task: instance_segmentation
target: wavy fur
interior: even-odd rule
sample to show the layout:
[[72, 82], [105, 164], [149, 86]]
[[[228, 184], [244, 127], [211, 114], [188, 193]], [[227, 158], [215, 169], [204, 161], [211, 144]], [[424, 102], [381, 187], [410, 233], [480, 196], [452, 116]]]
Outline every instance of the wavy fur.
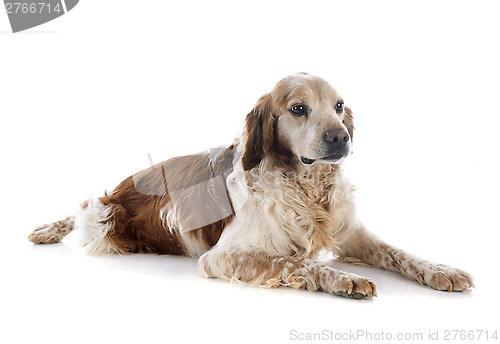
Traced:
[[286, 286], [298, 289], [317, 290], [358, 299], [369, 298], [376, 295], [376, 285], [367, 278], [336, 270], [317, 260], [322, 251], [331, 251], [345, 261], [369, 265], [399, 272], [408, 278], [440, 290], [455, 291], [467, 290], [473, 286], [471, 276], [460, 270], [419, 259], [381, 241], [367, 231], [357, 217], [353, 186], [345, 177], [341, 166], [344, 159], [350, 154], [354, 130], [353, 114], [336, 91], [322, 79], [305, 73], [299, 73], [281, 80], [271, 92], [264, 95], [246, 117], [244, 134], [234, 144], [216, 152], [175, 158], [138, 173], [126, 179], [110, 194], [84, 203], [79, 213], [66, 219], [37, 228], [28, 238], [35, 243], [56, 243], [76, 227], [85, 233], [87, 251], [93, 253], [126, 253], [137, 252], [184, 255], [198, 257], [200, 271], [207, 276], [240, 281], [254, 285], [268, 287]]

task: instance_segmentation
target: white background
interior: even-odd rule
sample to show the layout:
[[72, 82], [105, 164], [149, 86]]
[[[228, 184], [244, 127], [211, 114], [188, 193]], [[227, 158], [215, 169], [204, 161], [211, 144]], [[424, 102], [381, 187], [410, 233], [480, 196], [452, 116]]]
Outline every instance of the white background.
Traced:
[[[498, 299], [499, 185], [499, 36], [498, 6], [488, 1], [371, 1], [284, 1], [252, 2], [82, 0], [72, 11], [54, 21], [22, 33], [12, 35], [6, 14], [0, 13], [0, 67], [1, 226], [0, 341], [4, 343], [42, 343], [223, 342], [292, 343], [290, 331], [303, 332], [365, 330], [391, 332], [422, 332], [425, 340], [429, 331], [462, 330], [498, 330]], [[196, 260], [180, 257], [143, 255], [91, 257], [81, 255], [73, 234], [62, 245], [32, 246], [25, 238], [35, 226], [74, 214], [80, 202], [92, 195], [99, 196], [129, 175], [148, 166], [147, 152], [158, 162], [180, 154], [194, 153], [232, 141], [242, 128], [244, 118], [256, 100], [282, 78], [302, 70], [324, 77], [337, 89], [355, 113], [355, 152], [345, 167], [358, 189], [359, 211], [367, 226], [385, 240], [423, 257], [462, 268], [473, 274], [478, 288], [467, 294], [438, 292], [388, 272], [344, 266], [340, 268], [369, 276], [378, 284], [378, 297], [368, 301], [355, 301], [320, 293], [261, 289], [196, 277]]]

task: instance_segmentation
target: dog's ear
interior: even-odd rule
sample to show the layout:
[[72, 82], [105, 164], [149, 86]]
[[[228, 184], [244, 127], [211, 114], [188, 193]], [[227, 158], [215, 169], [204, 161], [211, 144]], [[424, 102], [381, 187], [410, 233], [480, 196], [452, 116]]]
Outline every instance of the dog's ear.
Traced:
[[268, 152], [274, 141], [274, 119], [270, 105], [270, 95], [266, 94], [260, 98], [250, 113], [247, 115], [245, 123], [244, 143], [244, 150], [242, 158], [243, 167], [245, 171], [250, 170], [260, 163], [260, 162], [264, 157], [265, 152]]
[[350, 136], [350, 137], [352, 141], [354, 129], [354, 123], [353, 119], [352, 110], [348, 107], [346, 105], [345, 109], [345, 113], [343, 121], [342, 120], [343, 123], [346, 127]]

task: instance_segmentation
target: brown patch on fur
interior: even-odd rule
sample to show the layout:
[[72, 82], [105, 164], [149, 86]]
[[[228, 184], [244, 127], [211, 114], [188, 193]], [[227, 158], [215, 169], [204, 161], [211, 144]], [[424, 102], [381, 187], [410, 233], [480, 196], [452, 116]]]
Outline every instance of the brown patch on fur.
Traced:
[[162, 206], [162, 196], [145, 195], [138, 192], [135, 188], [132, 177], [129, 177], [120, 184], [110, 196], [101, 197], [100, 200], [103, 204], [111, 208], [110, 216], [107, 221], [112, 222], [112, 227], [107, 231], [107, 236], [118, 251], [123, 252], [146, 253], [160, 253], [182, 255], [186, 253], [183, 247], [179, 236], [171, 233], [167, 229], [163, 227], [161, 219], [159, 217], [159, 212]]
[[272, 110], [273, 106], [270, 94], [266, 94], [260, 98], [253, 109], [246, 117], [244, 150], [242, 160], [244, 170], [250, 170], [259, 164], [261, 160], [265, 157], [269, 158], [277, 167], [289, 167], [293, 169], [296, 158], [289, 149], [279, 142], [277, 132], [277, 115]]
[[350, 136], [351, 140], [353, 139], [354, 125], [354, 121], [352, 111], [349, 107], [345, 106], [345, 110], [344, 108], [345, 113], [343, 121], [343, 123], [346, 127]]
[[[220, 205], [217, 198], [229, 197], [226, 189], [207, 202], [206, 196], [202, 194], [202, 186], [210, 187], [208, 181], [220, 175], [228, 174], [232, 168], [232, 159], [234, 155], [234, 147], [230, 145], [219, 157], [215, 162], [210, 162], [210, 154], [201, 154], [174, 158], [143, 171], [126, 179], [109, 195], [99, 198], [104, 205], [111, 207], [111, 214], [109, 219], [113, 224], [107, 235], [115, 248], [122, 252], [134, 252], [184, 255], [188, 253], [180, 233], [174, 229], [166, 228], [166, 223], [161, 217], [162, 210], [169, 204], [176, 206], [177, 198], [190, 207], [186, 209], [179, 209], [178, 217], [186, 222], [192, 221], [194, 216], [203, 216], [203, 212], [210, 212]], [[198, 237], [209, 247], [215, 245], [226, 225], [230, 223], [234, 212], [213, 223], [194, 229], [184, 235]], [[171, 192], [176, 192], [176, 197], [172, 199]]]

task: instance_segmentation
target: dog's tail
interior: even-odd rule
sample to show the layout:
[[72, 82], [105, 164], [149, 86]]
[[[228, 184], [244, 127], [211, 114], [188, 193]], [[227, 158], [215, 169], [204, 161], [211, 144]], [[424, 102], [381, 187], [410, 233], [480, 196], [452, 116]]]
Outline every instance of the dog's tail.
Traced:
[[35, 229], [28, 237], [30, 241], [36, 244], [49, 244], [58, 243], [68, 234], [75, 228], [75, 216], [70, 216], [62, 220], [43, 225]]

